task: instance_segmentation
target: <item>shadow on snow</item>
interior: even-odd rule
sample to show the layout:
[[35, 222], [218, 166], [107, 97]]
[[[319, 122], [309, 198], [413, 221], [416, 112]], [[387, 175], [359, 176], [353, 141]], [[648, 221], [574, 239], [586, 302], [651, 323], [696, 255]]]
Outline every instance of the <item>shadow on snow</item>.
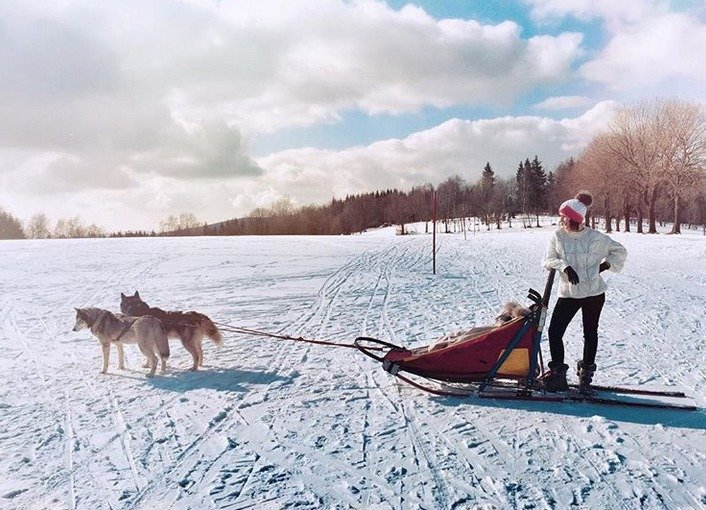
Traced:
[[175, 371], [165, 376], [157, 376], [146, 380], [150, 385], [156, 388], [170, 391], [183, 392], [195, 389], [210, 389], [220, 391], [235, 391], [242, 392], [247, 391], [249, 385], [266, 385], [276, 382], [283, 384], [290, 384], [298, 374], [288, 377], [282, 376], [275, 373], [234, 369], [219, 369], [213, 368], [195, 372], [187, 371]]
[[432, 397], [439, 404], [449, 407], [457, 407], [469, 405], [498, 409], [512, 409], [534, 413], [551, 414], [586, 418], [597, 416], [613, 421], [625, 422], [643, 425], [661, 425], [667, 427], [706, 430], [706, 411], [702, 409], [692, 411], [668, 409], [624, 407], [585, 403], [564, 403], [533, 401], [496, 400], [476, 398]]

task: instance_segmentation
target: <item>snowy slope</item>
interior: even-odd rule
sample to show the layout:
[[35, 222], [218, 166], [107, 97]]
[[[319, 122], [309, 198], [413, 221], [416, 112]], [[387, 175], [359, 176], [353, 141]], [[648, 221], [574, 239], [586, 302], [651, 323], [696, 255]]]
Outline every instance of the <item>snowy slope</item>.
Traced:
[[[484, 402], [435, 397], [398, 384], [374, 362], [353, 350], [227, 334], [222, 349], [206, 345], [206, 368], [197, 374], [185, 371], [191, 360], [178, 342], [172, 342], [171, 374], [146, 380], [136, 348], [127, 347], [129, 370], [119, 373], [112, 358], [109, 375], [100, 375], [100, 348], [89, 332], [71, 333], [74, 305], [118, 309], [120, 292], [139, 291], [148, 304], [168, 309], [196, 309], [221, 322], [295, 335], [347, 342], [366, 334], [406, 345], [420, 345], [449, 332], [492, 321], [504, 300], [524, 301], [528, 286], [543, 290], [544, 277], [538, 265], [552, 227], [542, 229], [481, 232], [464, 240], [461, 234], [439, 236], [438, 276], [431, 276], [430, 235], [395, 237], [392, 229], [341, 237], [211, 238], [2, 242], [0, 250], [0, 509], [259, 508], [706, 508], [706, 414], [542, 403]], [[627, 246], [630, 255], [623, 274], [608, 276], [610, 289], [602, 320], [596, 383], [682, 389], [695, 396], [698, 406], [706, 407], [706, 238], [695, 233], [676, 237], [618, 233], [613, 236]], [[578, 359], [581, 346], [580, 319], [567, 331], [567, 360]]]

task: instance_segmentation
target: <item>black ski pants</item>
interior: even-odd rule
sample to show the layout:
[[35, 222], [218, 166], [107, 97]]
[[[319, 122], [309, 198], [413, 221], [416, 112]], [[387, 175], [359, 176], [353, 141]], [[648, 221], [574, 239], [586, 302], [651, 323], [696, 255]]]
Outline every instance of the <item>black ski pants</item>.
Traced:
[[548, 332], [551, 356], [553, 365], [557, 366], [564, 363], [564, 351], [563, 336], [569, 324], [580, 308], [582, 312], [584, 340], [583, 359], [584, 364], [594, 364], [598, 343], [598, 327], [600, 315], [605, 301], [605, 293], [599, 295], [582, 298], [559, 298], [553, 310]]

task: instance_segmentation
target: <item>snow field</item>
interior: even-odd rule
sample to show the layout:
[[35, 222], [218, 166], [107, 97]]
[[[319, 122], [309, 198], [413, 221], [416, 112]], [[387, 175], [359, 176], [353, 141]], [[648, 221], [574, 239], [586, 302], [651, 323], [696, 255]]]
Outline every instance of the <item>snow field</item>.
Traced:
[[[405, 345], [423, 345], [446, 333], [491, 322], [505, 300], [524, 301], [529, 285], [542, 292], [545, 278], [538, 265], [552, 228], [519, 229], [438, 236], [437, 276], [431, 274], [431, 235], [394, 236], [392, 227], [355, 236], [73, 240], [4, 242], [0, 252], [0, 509], [256, 508], [706, 508], [706, 414], [543, 403], [477, 401], [436, 397], [402, 385], [356, 350], [226, 334], [223, 348], [205, 344], [205, 369], [189, 373], [190, 355], [174, 340], [169, 375], [147, 380], [136, 348], [126, 347], [128, 371], [117, 371], [117, 353], [113, 351], [108, 375], [100, 375], [100, 348], [89, 332], [71, 333], [74, 306], [96, 306], [118, 311], [120, 294], [138, 291], [152, 307], [201, 311], [219, 322], [297, 336], [348, 342], [363, 334]], [[625, 272], [608, 276], [609, 289], [601, 323], [596, 383], [682, 389], [706, 406], [706, 267], [706, 238], [693, 234], [678, 236], [612, 235], [629, 249]], [[577, 316], [566, 334], [567, 361], [578, 359], [582, 348], [580, 320]]]

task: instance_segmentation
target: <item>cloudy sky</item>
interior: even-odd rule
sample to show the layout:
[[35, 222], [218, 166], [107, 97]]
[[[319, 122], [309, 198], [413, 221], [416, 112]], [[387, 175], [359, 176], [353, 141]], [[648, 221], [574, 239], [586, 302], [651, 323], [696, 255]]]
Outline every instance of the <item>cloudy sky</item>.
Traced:
[[617, 104], [656, 97], [674, 96], [706, 103], [706, 3], [702, 0], [387, 0], [125, 0], [106, 2], [91, 0], [1, 0], [0, 5], [0, 206], [25, 220], [42, 211], [52, 220], [76, 215], [110, 229], [156, 228], [167, 215], [185, 210], [208, 222], [238, 217], [287, 195], [297, 204], [322, 203], [334, 196], [391, 187], [406, 189], [425, 182], [436, 184], [454, 173], [474, 181], [487, 160], [501, 176], [513, 175], [519, 161], [537, 154], [548, 168], [579, 152], [589, 138], [603, 126]]

